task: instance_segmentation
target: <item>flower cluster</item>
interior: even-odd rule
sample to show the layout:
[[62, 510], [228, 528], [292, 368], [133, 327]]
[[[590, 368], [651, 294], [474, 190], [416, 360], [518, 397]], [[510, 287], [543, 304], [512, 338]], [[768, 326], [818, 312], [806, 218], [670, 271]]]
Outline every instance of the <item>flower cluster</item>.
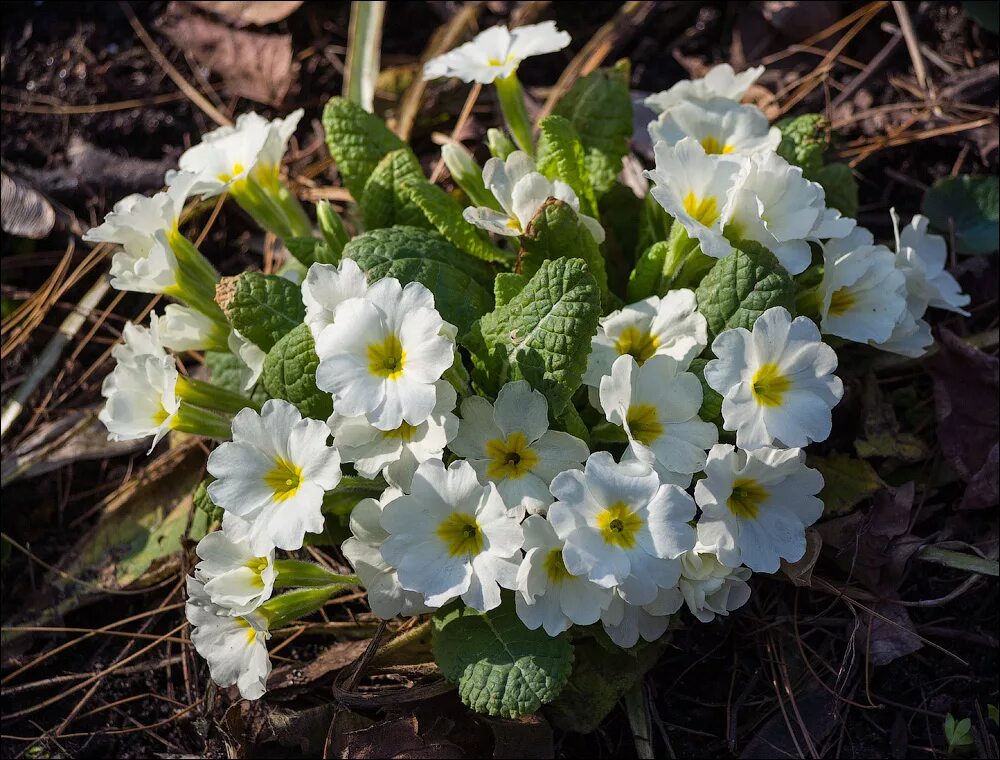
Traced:
[[[498, 26], [425, 65], [424, 75], [495, 85], [510, 133], [492, 131], [485, 167], [460, 145], [446, 145], [443, 158], [470, 202], [464, 209], [428, 183], [387, 188], [394, 161], [414, 159], [403, 147], [377, 160], [338, 148], [336, 130], [366, 123], [391, 146], [385, 127], [358, 109], [328, 123], [330, 145], [348, 186], [363, 185], [364, 222], [375, 228], [350, 239], [328, 205], [316, 208], [321, 240], [281, 176], [279, 162], [301, 114], [270, 122], [248, 113], [185, 153], [164, 194], [122, 200], [88, 239], [121, 245], [111, 268], [116, 287], [164, 294], [178, 301], [144, 327], [128, 324], [102, 391], [108, 402], [100, 415], [113, 438], [160, 438], [171, 429], [222, 439], [208, 458], [207, 496], [222, 512], [221, 529], [202, 538], [186, 605], [194, 644], [218, 682], [253, 700], [264, 692], [270, 665], [265, 642], [276, 627], [318, 608], [347, 583], [365, 587], [371, 612], [382, 618], [421, 615], [457, 605], [487, 615], [508, 602], [525, 628], [552, 636], [596, 623], [621, 648], [660, 638], [683, 607], [701, 623], [730, 614], [749, 600], [751, 573], [773, 573], [804, 556], [807, 528], [822, 516], [823, 477], [806, 463], [805, 447], [828, 439], [843, 390], [836, 349], [847, 341], [916, 357], [932, 342], [924, 312], [931, 306], [963, 313], [970, 300], [945, 270], [946, 246], [919, 215], [896, 234], [895, 252], [828, 203], [824, 187], [779, 154], [783, 136], [756, 107], [739, 101], [764, 70], [736, 73], [727, 65], [650, 97], [655, 161], [647, 205], [669, 225], [637, 259], [625, 303], [609, 289], [601, 251], [614, 228], [598, 206], [588, 150], [566, 116], [536, 145], [516, 72], [525, 57], [564, 49], [570, 37], [548, 23], [510, 30]], [[259, 282], [253, 297], [263, 310], [249, 314], [232, 307], [232, 289], [179, 230], [186, 199], [226, 193], [301, 260], [295, 280]], [[190, 379], [171, 351], [208, 351], [226, 355], [240, 375], [227, 386]], [[275, 555], [326, 539], [343, 528], [342, 553], [358, 576], [338, 575], [317, 565]], [[396, 214], [421, 212], [423, 227], [383, 223], [386, 192]], [[727, 266], [767, 284], [726, 284]], [[366, 135], [349, 132], [343, 140], [356, 147]]]

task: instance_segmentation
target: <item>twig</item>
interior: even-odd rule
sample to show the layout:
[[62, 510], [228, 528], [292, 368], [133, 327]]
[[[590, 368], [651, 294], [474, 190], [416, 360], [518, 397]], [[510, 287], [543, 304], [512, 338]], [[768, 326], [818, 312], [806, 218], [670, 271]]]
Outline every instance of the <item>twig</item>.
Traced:
[[893, 0], [892, 5], [898, 19], [901, 33], [904, 37], [918, 83], [925, 93], [928, 99], [933, 100], [934, 96], [933, 87], [928, 78], [919, 43], [906, 4], [900, 0]]

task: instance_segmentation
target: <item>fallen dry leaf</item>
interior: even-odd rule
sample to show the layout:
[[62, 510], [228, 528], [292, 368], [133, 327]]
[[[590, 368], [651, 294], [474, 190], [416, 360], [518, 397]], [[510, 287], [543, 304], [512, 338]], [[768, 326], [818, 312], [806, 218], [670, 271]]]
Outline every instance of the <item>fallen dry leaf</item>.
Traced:
[[209, 12], [224, 18], [231, 24], [237, 27], [252, 25], [262, 26], [285, 19], [302, 5], [303, 0], [185, 0], [184, 4]]
[[54, 226], [55, 220], [54, 210], [45, 197], [23, 180], [16, 179], [3, 172], [0, 178], [0, 215], [3, 232], [16, 236], [34, 239], [41, 239], [47, 236]]

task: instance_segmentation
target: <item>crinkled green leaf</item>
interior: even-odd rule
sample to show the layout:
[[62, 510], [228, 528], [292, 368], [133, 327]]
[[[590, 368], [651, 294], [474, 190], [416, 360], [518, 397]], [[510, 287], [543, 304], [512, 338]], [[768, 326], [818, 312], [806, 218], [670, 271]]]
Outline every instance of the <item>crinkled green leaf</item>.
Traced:
[[243, 374], [246, 368], [242, 361], [234, 354], [227, 352], [206, 351], [204, 355], [206, 365], [209, 370], [212, 384], [232, 392], [247, 396], [256, 403], [261, 404], [266, 401], [269, 397], [261, 382], [257, 383], [249, 392], [243, 389]]
[[959, 253], [970, 254], [987, 254], [997, 251], [1000, 234], [1000, 176], [985, 176], [960, 175], [939, 179], [925, 194], [922, 205], [923, 212], [930, 220], [930, 225], [948, 239], [953, 225], [955, 245]]
[[474, 321], [492, 308], [492, 298], [489, 290], [493, 277], [488, 267], [481, 262], [468, 257], [435, 231], [404, 226], [368, 231], [357, 237], [345, 246], [343, 255], [354, 260], [365, 271], [370, 282], [389, 276], [398, 278], [403, 284], [414, 281], [421, 282], [434, 294], [436, 307], [444, 319], [456, 325], [463, 331], [468, 329]]
[[704, 277], [696, 292], [699, 311], [706, 317], [709, 330], [709, 344], [721, 331], [738, 327], [751, 329], [757, 318], [769, 308], [782, 306], [794, 314], [795, 287], [791, 277], [773, 254], [762, 246], [752, 241], [739, 241], [732, 254], [717, 261]]
[[821, 114], [812, 113], [784, 119], [776, 124], [783, 136], [777, 150], [778, 154], [790, 163], [802, 168], [804, 177], [812, 180], [816, 179], [816, 175], [823, 166], [823, 157], [829, 146], [829, 121]]
[[848, 455], [834, 452], [826, 456], [808, 456], [807, 464], [821, 473], [824, 479], [824, 486], [819, 496], [824, 505], [824, 515], [829, 516], [843, 514], [849, 511], [861, 501], [871, 496], [882, 487], [883, 483], [876, 472], [868, 462]]
[[651, 296], [662, 296], [672, 289], [685, 263], [694, 255], [699, 241], [690, 237], [681, 224], [670, 226], [668, 238], [653, 244], [642, 253], [629, 277], [627, 293], [629, 302], [635, 302]]
[[598, 216], [597, 203], [587, 168], [584, 149], [579, 137], [572, 125], [567, 119], [561, 116], [553, 115], [541, 120], [538, 124], [540, 131], [537, 153], [537, 165], [540, 172], [551, 180], [560, 180], [566, 183], [576, 194], [580, 201], [580, 209], [582, 213], [596, 218]]
[[704, 377], [704, 368], [708, 360], [700, 357], [691, 361], [688, 371], [696, 375], [701, 383], [703, 390], [703, 400], [698, 415], [703, 421], [714, 421], [721, 418], [723, 397], [708, 385]]
[[409, 183], [426, 181], [421, 165], [411, 150], [406, 148], [393, 151], [384, 156], [366, 182], [360, 201], [365, 228], [369, 230], [397, 225], [409, 225], [419, 227], [431, 227], [423, 211], [404, 190]]
[[850, 168], [846, 163], [834, 162], [820, 168], [814, 178], [824, 188], [827, 206], [837, 209], [843, 216], [852, 217], [857, 216], [859, 186]]
[[223, 514], [223, 510], [214, 503], [210, 498], [207, 491], [208, 486], [216, 479], [211, 476], [206, 476], [197, 486], [193, 494], [193, 501], [196, 508], [202, 511], [208, 518], [208, 523], [213, 523], [221, 521]]
[[332, 396], [316, 388], [315, 375], [319, 362], [313, 337], [308, 325], [300, 324], [276, 343], [266, 356], [261, 378], [270, 397], [283, 399], [295, 405], [304, 417], [326, 420], [332, 412]]
[[432, 647], [435, 660], [445, 677], [457, 685], [460, 698], [467, 705], [481, 714], [514, 718], [534, 712], [557, 697], [569, 678], [573, 662], [573, 649], [564, 635], [552, 638], [541, 629], [527, 630], [516, 614], [513, 603], [507, 598], [500, 607], [487, 613], [479, 613], [466, 607], [449, 615], [433, 629]]
[[475, 226], [464, 220], [462, 206], [445, 192], [438, 187], [426, 181], [416, 181], [408, 184], [405, 191], [409, 199], [417, 206], [436, 229], [450, 242], [468, 254], [484, 261], [509, 261], [512, 257], [488, 241]]
[[629, 141], [633, 132], [633, 112], [629, 87], [630, 63], [624, 59], [609, 68], [601, 68], [578, 80], [556, 105], [554, 114], [567, 118], [579, 136], [585, 151], [588, 171], [596, 196], [600, 196], [611, 188], [621, 170], [623, 156], [627, 153]]
[[607, 303], [609, 295], [604, 257], [592, 234], [581, 222], [577, 213], [565, 202], [550, 197], [540, 208], [521, 237], [521, 272], [529, 277], [538, 271], [543, 261], [564, 257], [569, 251], [574, 256], [584, 260], [600, 288], [603, 302]]
[[219, 302], [233, 327], [248, 340], [268, 352], [279, 339], [304, 321], [305, 311], [299, 286], [287, 279], [276, 275], [267, 275], [256, 272], [246, 272], [224, 284], [226, 292]]
[[283, 242], [298, 262], [307, 268], [317, 261], [329, 262], [333, 255], [326, 241], [311, 237], [294, 237], [285, 238]]
[[367, 181], [385, 155], [395, 150], [408, 149], [405, 143], [389, 130], [382, 120], [367, 112], [358, 105], [342, 97], [334, 97], [327, 103], [323, 113], [323, 122], [328, 148], [346, 187], [354, 198], [360, 201]]
[[505, 381], [524, 379], [547, 397], [551, 416], [558, 417], [580, 384], [601, 312], [599, 287], [582, 259], [545, 260], [522, 289], [505, 304], [479, 319], [465, 340], [473, 354], [479, 387], [495, 392]]
[[496, 308], [499, 308], [507, 303], [525, 287], [529, 280], [529, 278], [523, 274], [511, 273], [499, 273], [494, 282], [494, 293]]

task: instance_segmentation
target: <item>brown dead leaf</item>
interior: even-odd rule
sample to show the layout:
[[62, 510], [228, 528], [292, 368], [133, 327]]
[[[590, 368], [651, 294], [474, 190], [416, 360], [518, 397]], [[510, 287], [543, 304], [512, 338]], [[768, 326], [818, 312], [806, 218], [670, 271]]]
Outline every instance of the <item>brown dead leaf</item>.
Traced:
[[490, 718], [484, 719], [491, 729], [495, 738], [493, 758], [506, 758], [541, 759], [554, 757], [553, 730], [542, 715], [526, 715], [516, 719]]
[[292, 86], [298, 67], [293, 62], [291, 36], [287, 34], [272, 35], [238, 30], [186, 11], [166, 15], [162, 24], [162, 30], [176, 46], [192, 56], [196, 62], [221, 76], [229, 93], [270, 105], [280, 105]]
[[25, 181], [12, 177], [4, 171], [0, 177], [0, 199], [2, 226], [4, 232], [13, 235], [33, 239], [41, 239], [47, 236], [55, 224], [55, 213], [47, 199]]
[[365, 760], [371, 758], [461, 758], [465, 755], [459, 747], [447, 739], [445, 734], [434, 725], [422, 735], [422, 727], [414, 715], [387, 720], [366, 728], [349, 732], [335, 737], [331, 757]]
[[285, 19], [302, 5], [303, 0], [184, 0], [183, 5], [192, 6], [219, 16], [225, 19], [234, 26], [241, 27], [252, 25], [262, 26]]

